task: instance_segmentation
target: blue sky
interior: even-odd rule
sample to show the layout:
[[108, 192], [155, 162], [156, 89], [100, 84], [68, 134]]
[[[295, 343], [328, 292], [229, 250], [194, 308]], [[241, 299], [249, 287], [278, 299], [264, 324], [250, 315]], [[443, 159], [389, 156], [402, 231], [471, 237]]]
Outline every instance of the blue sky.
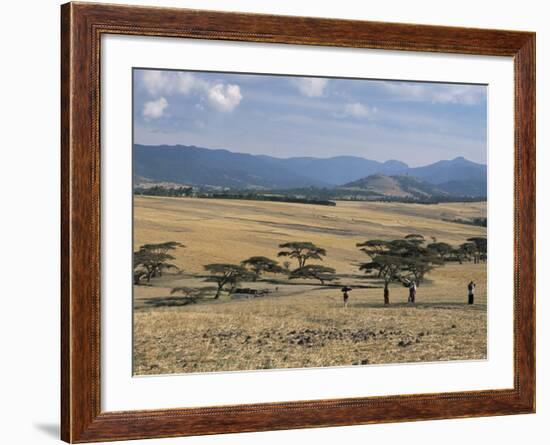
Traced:
[[486, 163], [486, 86], [475, 85], [303, 77], [134, 69], [134, 142], [149, 145], [193, 145], [209, 148], [222, 148], [236, 152], [268, 155], [285, 158], [299, 156], [329, 157], [343, 155], [352, 155], [380, 161], [395, 159], [417, 166], [461, 156], [476, 162]]

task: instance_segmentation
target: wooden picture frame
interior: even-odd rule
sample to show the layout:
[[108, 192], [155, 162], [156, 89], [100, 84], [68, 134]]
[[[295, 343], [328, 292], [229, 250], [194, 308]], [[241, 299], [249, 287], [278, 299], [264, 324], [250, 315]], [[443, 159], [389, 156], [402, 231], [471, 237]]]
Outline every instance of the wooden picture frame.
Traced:
[[[69, 3], [62, 6], [61, 86], [62, 208], [61, 277], [62, 299], [61, 330], [61, 438], [70, 443], [330, 426], [529, 413], [535, 412], [535, 33], [524, 32], [280, 16], [84, 3]], [[100, 401], [100, 126], [100, 73], [101, 37], [105, 34], [115, 34], [256, 42], [504, 56], [513, 57], [515, 76], [515, 201], [514, 358], [514, 389], [273, 403], [200, 408], [165, 409], [146, 411], [102, 412]]]

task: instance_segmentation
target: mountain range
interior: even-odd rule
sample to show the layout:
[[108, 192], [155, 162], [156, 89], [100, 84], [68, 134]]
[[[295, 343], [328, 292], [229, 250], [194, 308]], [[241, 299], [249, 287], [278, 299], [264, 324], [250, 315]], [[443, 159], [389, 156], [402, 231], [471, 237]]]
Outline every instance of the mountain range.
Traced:
[[166, 145], [152, 146], [135, 144], [133, 153], [134, 179], [137, 185], [147, 183], [170, 183], [208, 187], [219, 187], [237, 189], [284, 189], [310, 187], [375, 190], [379, 185], [387, 190], [402, 188], [401, 192], [406, 194], [415, 189], [413, 196], [428, 195], [481, 197], [486, 196], [487, 166], [458, 157], [452, 160], [444, 160], [421, 167], [409, 167], [406, 163], [395, 160], [380, 162], [353, 156], [340, 156], [329, 158], [301, 157], [289, 158], [277, 158], [272, 156], [237, 153], [226, 150], [179, 145], [171, 146]]

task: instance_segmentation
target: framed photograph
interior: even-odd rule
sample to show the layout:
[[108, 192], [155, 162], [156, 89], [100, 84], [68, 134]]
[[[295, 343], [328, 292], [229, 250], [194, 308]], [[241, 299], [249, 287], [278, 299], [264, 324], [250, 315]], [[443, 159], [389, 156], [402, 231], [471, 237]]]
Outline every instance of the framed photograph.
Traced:
[[62, 6], [62, 279], [62, 439], [71, 443], [527, 413], [535, 412], [535, 33], [116, 5], [69, 3]]

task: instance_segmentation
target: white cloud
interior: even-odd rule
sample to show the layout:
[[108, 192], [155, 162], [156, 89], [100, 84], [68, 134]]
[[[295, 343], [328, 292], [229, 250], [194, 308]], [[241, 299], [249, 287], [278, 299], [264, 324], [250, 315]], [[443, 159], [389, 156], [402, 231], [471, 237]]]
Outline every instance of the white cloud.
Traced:
[[208, 84], [203, 80], [198, 78], [190, 73], [177, 73], [168, 71], [152, 70], [145, 70], [142, 75], [142, 84], [151, 96], [156, 96], [159, 94], [169, 95], [177, 93], [185, 95], [189, 94], [193, 92], [198, 92], [207, 88]]
[[353, 103], [349, 103], [344, 106], [343, 115], [345, 116], [349, 116], [357, 118], [367, 118], [377, 111], [376, 108], [370, 108], [358, 102]]
[[485, 87], [477, 85], [461, 85], [427, 84], [408, 82], [382, 82], [381, 84], [385, 90], [400, 100], [408, 101], [438, 103], [446, 103], [466, 105], [475, 105], [481, 102], [485, 96]]
[[466, 105], [475, 105], [481, 102], [485, 94], [485, 88], [480, 86], [460, 86], [456, 86], [448, 87], [444, 89], [434, 91], [432, 101], [439, 103], [450, 103]]
[[238, 85], [218, 83], [209, 88], [208, 95], [208, 100], [209, 104], [219, 111], [225, 112], [232, 111], [242, 101], [242, 96]]
[[328, 84], [328, 80], [320, 78], [304, 78], [300, 79], [295, 79], [295, 84], [302, 95], [309, 97], [319, 97], [323, 95], [324, 91]]
[[200, 92], [206, 90], [208, 87], [208, 83], [190, 73], [177, 73], [174, 80], [175, 86], [176, 91], [184, 95], [189, 94], [193, 92]]
[[168, 106], [168, 102], [164, 97], [160, 97], [158, 100], [150, 101], [145, 103], [142, 111], [142, 115], [147, 119], [157, 119], [163, 116], [165, 110]]
[[[182, 72], [177, 73], [168, 71], [148, 70], [143, 72], [141, 79], [143, 86], [151, 96], [180, 94], [185, 96], [193, 94], [198, 96], [200, 101], [206, 101], [210, 106], [219, 111], [224, 112], [232, 111], [243, 100], [239, 85], [228, 84], [220, 82], [216, 83], [209, 82], [196, 76], [192, 73]], [[199, 101], [196, 106], [202, 107]]]
[[147, 70], [142, 73], [141, 80], [143, 85], [150, 95], [155, 96], [161, 93], [171, 93], [173, 86], [168, 76], [164, 72], [160, 71], [151, 70]]

